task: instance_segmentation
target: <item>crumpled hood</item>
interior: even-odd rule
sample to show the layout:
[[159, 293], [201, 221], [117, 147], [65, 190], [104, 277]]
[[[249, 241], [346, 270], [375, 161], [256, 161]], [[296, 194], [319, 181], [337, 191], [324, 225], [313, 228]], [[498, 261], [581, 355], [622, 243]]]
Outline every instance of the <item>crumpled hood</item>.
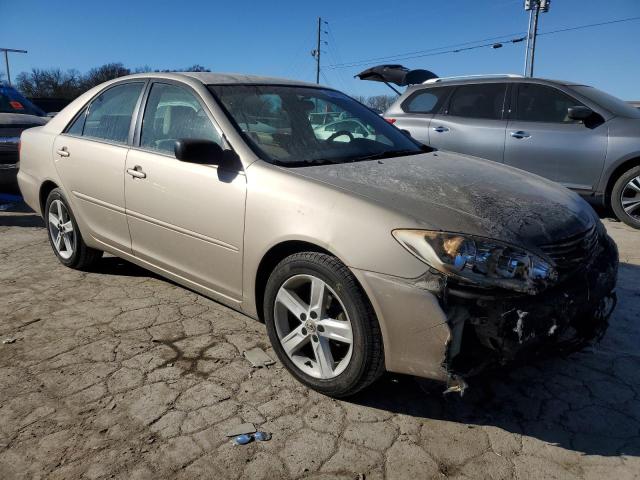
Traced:
[[[439, 151], [420, 155], [342, 164], [304, 167], [294, 169], [297, 173], [365, 197], [412, 218], [424, 228], [478, 235], [532, 248], [559, 240], [590, 228], [596, 220], [590, 206], [576, 194], [559, 185], [535, 175], [494, 162], [458, 154]], [[398, 224], [398, 228], [411, 226]]]

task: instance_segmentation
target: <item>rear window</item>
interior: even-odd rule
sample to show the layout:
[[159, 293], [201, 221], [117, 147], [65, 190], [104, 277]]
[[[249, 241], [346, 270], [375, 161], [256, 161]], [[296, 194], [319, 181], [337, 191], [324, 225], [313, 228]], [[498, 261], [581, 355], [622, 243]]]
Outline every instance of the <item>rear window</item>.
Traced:
[[429, 114], [437, 112], [446, 99], [451, 89], [450, 87], [440, 87], [420, 90], [412, 94], [403, 102], [402, 107], [403, 110], [408, 113], [420, 113]]
[[24, 97], [16, 90], [14, 88], [7, 85], [0, 85], [0, 113], [8, 113], [23, 114], [39, 116], [45, 116], [45, 113]]
[[[119, 143], [127, 143], [133, 111], [144, 86], [142, 82], [117, 85], [108, 89], [93, 100], [90, 105], [84, 121], [83, 136]], [[75, 122], [70, 129], [75, 130]]]
[[470, 118], [497, 119], [501, 119], [504, 106], [506, 88], [506, 84], [488, 83], [484, 84], [464, 85], [457, 88], [452, 96], [449, 107], [448, 114], [458, 116]]

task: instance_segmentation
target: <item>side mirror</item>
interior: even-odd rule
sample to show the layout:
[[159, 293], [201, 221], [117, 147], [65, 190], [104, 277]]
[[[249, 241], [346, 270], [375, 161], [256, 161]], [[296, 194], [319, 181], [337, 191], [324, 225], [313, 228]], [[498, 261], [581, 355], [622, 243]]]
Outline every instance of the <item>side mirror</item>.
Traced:
[[209, 140], [197, 139], [178, 139], [175, 143], [174, 152], [177, 159], [184, 162], [211, 165], [220, 165], [223, 161], [225, 157], [224, 151], [221, 146], [214, 142]]
[[583, 106], [568, 107], [568, 118], [572, 120], [578, 120], [582, 121], [586, 120], [594, 114], [593, 110], [587, 107]]

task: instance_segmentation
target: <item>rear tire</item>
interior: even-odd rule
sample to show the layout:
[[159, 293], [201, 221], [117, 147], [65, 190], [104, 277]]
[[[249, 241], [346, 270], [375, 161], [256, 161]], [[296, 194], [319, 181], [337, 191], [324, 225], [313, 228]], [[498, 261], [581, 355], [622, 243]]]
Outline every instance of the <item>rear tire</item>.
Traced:
[[[270, 340], [281, 362], [298, 381], [323, 394], [337, 398], [351, 396], [374, 382], [384, 372], [384, 356], [381, 331], [374, 311], [366, 295], [349, 269], [336, 258], [327, 254], [315, 252], [302, 252], [287, 257], [276, 266], [266, 284], [263, 309], [266, 326]], [[313, 291], [317, 284], [323, 291], [317, 298], [323, 299], [315, 303]], [[292, 292], [294, 300], [292, 310], [283, 302]], [[286, 350], [282, 342], [295, 346]], [[291, 313], [301, 305], [298, 316]], [[293, 338], [295, 343], [287, 343], [286, 338]], [[299, 337], [290, 337], [299, 330]], [[316, 311], [314, 305], [320, 305]]]
[[611, 206], [617, 218], [633, 228], [640, 229], [640, 166], [637, 166], [627, 171], [618, 178], [613, 187], [610, 200]]
[[64, 265], [71, 268], [81, 270], [89, 270], [102, 257], [103, 252], [87, 246], [84, 242], [74, 215], [60, 188], [55, 188], [49, 194], [46, 201], [44, 218], [50, 243], [53, 250], [59, 261]]

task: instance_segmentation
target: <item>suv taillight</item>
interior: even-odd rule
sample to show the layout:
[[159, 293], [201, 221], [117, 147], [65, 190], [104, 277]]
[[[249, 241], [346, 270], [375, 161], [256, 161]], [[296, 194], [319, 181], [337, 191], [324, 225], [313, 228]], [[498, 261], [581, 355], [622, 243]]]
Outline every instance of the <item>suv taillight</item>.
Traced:
[[395, 118], [389, 118], [385, 117], [384, 120], [386, 120], [388, 123], [393, 124], [397, 121], [396, 120]]

